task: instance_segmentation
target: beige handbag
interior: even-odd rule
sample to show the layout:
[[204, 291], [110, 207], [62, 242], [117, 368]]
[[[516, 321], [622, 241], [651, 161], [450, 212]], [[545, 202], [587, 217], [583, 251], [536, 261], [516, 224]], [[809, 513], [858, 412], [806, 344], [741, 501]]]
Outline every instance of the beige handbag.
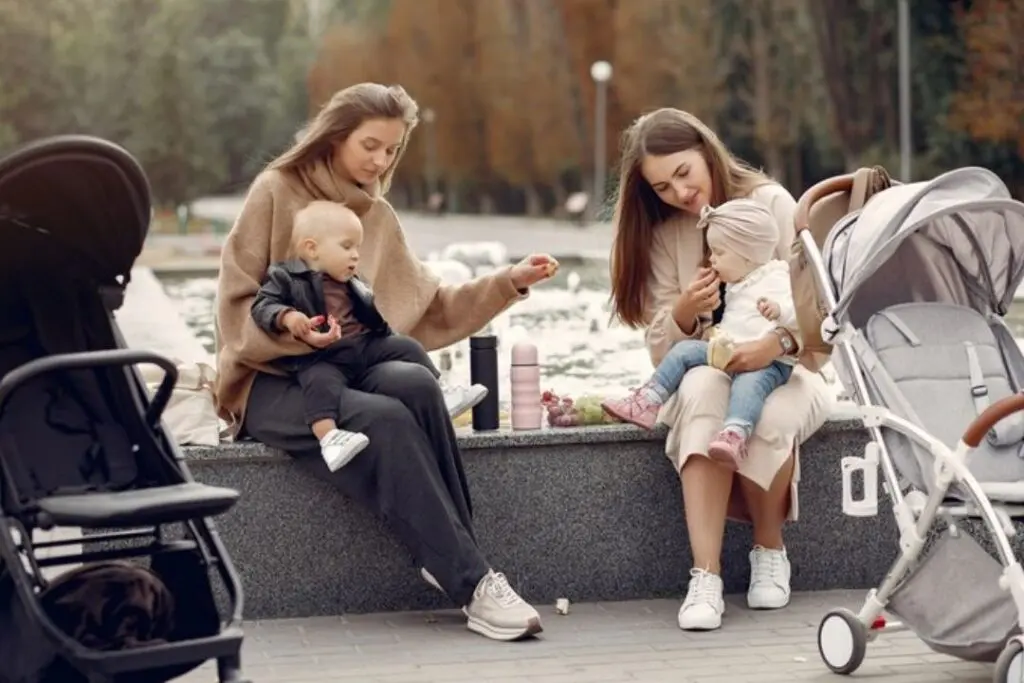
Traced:
[[[174, 359], [179, 375], [177, 383], [162, 417], [164, 424], [179, 445], [216, 446], [220, 444], [222, 435], [226, 430], [222, 428], [221, 421], [216, 412], [214, 400], [214, 386], [216, 371], [206, 363], [198, 362], [185, 363]], [[153, 366], [144, 366], [141, 371], [147, 390], [152, 397], [163, 378], [163, 371]]]
[[790, 271], [795, 310], [802, 339], [800, 363], [815, 373], [828, 363], [833, 347], [822, 339], [820, 327], [829, 312], [818, 287], [799, 234], [802, 229], [809, 229], [818, 248], [822, 247], [833, 226], [843, 217], [862, 208], [872, 196], [896, 184], [881, 166], [860, 169], [853, 173], [824, 180], [807, 190], [799, 201], [795, 218], [797, 237], [793, 246], [793, 255], [790, 262]]

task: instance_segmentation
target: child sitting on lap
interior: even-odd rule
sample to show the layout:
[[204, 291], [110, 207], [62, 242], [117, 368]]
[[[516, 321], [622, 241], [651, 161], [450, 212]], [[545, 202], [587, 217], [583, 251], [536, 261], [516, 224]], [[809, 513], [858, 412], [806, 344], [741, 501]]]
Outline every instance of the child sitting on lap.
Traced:
[[[303, 391], [306, 419], [319, 441], [323, 457], [331, 472], [343, 467], [370, 443], [365, 435], [340, 429], [338, 423], [344, 388], [357, 381], [373, 366], [389, 361], [407, 361], [425, 366], [439, 379], [440, 374], [419, 342], [407, 336], [394, 334], [374, 304], [371, 288], [356, 276], [363, 231], [359, 218], [348, 207], [332, 202], [314, 201], [294, 215], [292, 246], [297, 259], [271, 265], [250, 310], [255, 323], [268, 334], [275, 336], [286, 330], [298, 338], [307, 338], [312, 346], [310, 354], [280, 358], [274, 364], [282, 370], [295, 375]], [[486, 387], [475, 385], [467, 389], [459, 387], [443, 389], [450, 416], [455, 417], [482, 401], [487, 392]]]
[[[650, 379], [627, 397], [603, 402], [602, 407], [613, 417], [649, 429], [654, 428], [661, 406], [679, 387], [686, 372], [695, 366], [711, 365], [724, 370], [733, 345], [756, 340], [773, 332], [776, 326], [795, 327], [796, 321], [788, 263], [774, 258], [780, 232], [773, 216], [761, 203], [747, 199], [738, 199], [702, 210], [698, 228], [705, 229], [711, 267], [726, 285], [724, 312], [720, 323], [705, 340], [682, 340], [669, 350]], [[793, 358], [775, 360], [765, 369], [734, 374], [723, 430], [710, 443], [708, 455], [735, 471], [746, 457], [746, 446], [770, 393], [788, 381], [793, 369]]]

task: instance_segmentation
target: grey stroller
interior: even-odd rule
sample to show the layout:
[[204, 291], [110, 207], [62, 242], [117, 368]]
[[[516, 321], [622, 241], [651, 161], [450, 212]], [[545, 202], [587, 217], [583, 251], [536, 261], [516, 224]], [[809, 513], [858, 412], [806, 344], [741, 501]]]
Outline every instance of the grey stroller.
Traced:
[[[816, 276], [824, 320], [820, 334], [839, 351], [831, 355], [839, 378], [856, 401], [871, 438], [862, 456], [844, 457], [841, 463], [844, 513], [854, 516], [877, 515], [878, 469], [892, 504], [899, 533], [899, 556], [879, 587], [870, 591], [860, 612], [838, 609], [824, 616], [818, 631], [819, 654], [833, 673], [850, 674], [862, 664], [868, 643], [884, 632], [911, 630], [933, 650], [971, 661], [996, 662], [994, 681], [1024, 681], [1024, 648], [1020, 636], [1024, 615], [1024, 572], [1008, 539], [1015, 534], [1013, 519], [1024, 517], [1024, 367], [1024, 356], [1003, 319], [1024, 277], [1024, 203], [1013, 200], [1000, 178], [982, 168], [961, 168], [927, 182], [890, 186], [838, 221], [829, 232], [820, 253], [806, 217], [810, 203], [838, 186], [828, 181], [804, 195], [797, 221], [801, 245]], [[968, 531], [977, 531], [991, 554]], [[886, 621], [885, 611], [901, 621]]]

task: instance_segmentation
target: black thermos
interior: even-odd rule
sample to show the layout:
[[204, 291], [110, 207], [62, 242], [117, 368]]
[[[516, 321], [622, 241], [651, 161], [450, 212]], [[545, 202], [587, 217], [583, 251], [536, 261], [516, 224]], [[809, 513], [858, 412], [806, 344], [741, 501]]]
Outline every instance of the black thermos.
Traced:
[[470, 337], [470, 373], [471, 383], [484, 385], [488, 391], [487, 396], [472, 409], [472, 426], [475, 431], [497, 430], [499, 425], [498, 366], [497, 353], [498, 337], [491, 335]]

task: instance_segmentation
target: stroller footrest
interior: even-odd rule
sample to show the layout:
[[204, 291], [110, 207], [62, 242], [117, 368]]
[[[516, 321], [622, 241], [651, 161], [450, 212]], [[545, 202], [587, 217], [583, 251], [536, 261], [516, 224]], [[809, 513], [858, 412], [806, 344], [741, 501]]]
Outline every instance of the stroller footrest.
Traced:
[[95, 492], [73, 495], [60, 495], [41, 498], [37, 502], [40, 511], [50, 516], [55, 525], [94, 528], [163, 524], [190, 519], [216, 516], [230, 509], [239, 498], [239, 493], [235, 490], [192, 482], [173, 485], [117, 492]]

